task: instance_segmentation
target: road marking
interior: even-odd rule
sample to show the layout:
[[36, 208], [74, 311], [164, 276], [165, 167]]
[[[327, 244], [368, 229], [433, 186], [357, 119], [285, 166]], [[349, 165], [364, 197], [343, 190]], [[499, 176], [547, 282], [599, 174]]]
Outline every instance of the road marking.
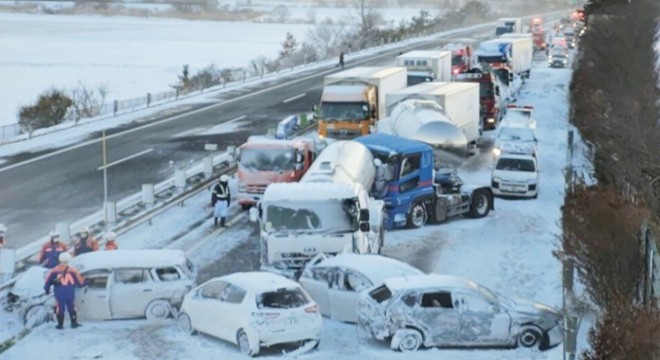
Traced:
[[306, 93], [301, 93], [303, 94], [300, 94], [296, 96], [290, 98], [283, 101], [283, 103], [287, 103], [289, 102], [303, 97], [306, 96]]
[[127, 161], [145, 154], [149, 153], [153, 151], [153, 148], [151, 148], [135, 154], [134, 154], [119, 160], [113, 162], [101, 167], [97, 168], [97, 170], [103, 170], [104, 168], [108, 168], [112, 166], [116, 165], [125, 161]]
[[237, 117], [228, 121], [227, 122], [227, 123], [241, 120], [247, 117], [246, 115], [242, 115], [242, 116]]

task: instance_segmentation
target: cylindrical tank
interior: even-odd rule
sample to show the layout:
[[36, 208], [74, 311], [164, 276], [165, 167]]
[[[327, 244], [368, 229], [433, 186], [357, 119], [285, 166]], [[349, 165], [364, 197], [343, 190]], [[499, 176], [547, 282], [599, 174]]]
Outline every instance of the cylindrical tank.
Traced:
[[[442, 107], [432, 100], [410, 99], [397, 104], [388, 118], [378, 122], [378, 132], [416, 140], [429, 144], [434, 148], [436, 161], [446, 162], [448, 160], [456, 161], [460, 159], [464, 159], [468, 152], [468, 143], [465, 135], [451, 120], [446, 114]], [[457, 156], [459, 159], [450, 159]]]
[[376, 171], [374, 163], [374, 157], [367, 147], [362, 144], [357, 142], [344, 140], [335, 142], [327, 146], [316, 159], [300, 181], [303, 182], [336, 182], [351, 183], [358, 182], [368, 191], [370, 190], [374, 180]]

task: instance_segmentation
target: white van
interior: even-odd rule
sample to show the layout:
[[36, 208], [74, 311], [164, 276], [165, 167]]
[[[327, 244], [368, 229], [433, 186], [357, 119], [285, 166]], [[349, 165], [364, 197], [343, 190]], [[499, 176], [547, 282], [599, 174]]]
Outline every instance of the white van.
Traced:
[[75, 305], [81, 319], [102, 320], [146, 317], [148, 319], [161, 319], [170, 316], [173, 308], [178, 308], [182, 302], [184, 297], [195, 285], [196, 272], [192, 264], [185, 256], [182, 250], [130, 250], [98, 251], [76, 256], [71, 260], [70, 265], [78, 270], [85, 280], [86, 285], [76, 291]]
[[493, 152], [494, 156], [494, 162], [497, 162], [498, 157], [503, 153], [522, 154], [536, 156], [537, 148], [536, 121], [531, 117], [533, 107], [529, 106], [524, 106], [508, 105], [506, 114], [498, 126]]

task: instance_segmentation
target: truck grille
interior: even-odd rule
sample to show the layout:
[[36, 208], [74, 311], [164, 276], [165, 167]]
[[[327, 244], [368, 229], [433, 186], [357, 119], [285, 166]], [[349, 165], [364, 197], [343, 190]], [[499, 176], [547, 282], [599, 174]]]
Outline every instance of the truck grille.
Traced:
[[345, 140], [348, 139], [352, 139], [357, 137], [361, 135], [360, 129], [328, 129], [327, 132], [327, 137], [335, 139]]
[[265, 184], [253, 184], [251, 185], [245, 185], [243, 188], [244, 192], [250, 194], [257, 194], [261, 195], [265, 193], [266, 187], [269, 185]]

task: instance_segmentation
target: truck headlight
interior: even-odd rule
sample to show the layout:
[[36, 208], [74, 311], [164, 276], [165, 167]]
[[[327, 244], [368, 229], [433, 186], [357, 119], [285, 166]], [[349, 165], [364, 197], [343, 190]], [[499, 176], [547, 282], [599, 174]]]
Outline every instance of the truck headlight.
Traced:
[[493, 154], [497, 157], [499, 157], [501, 154], [501, 150], [498, 148], [494, 148], [493, 150]]
[[487, 119], [486, 122], [489, 123], [495, 123], [495, 119], [491, 117]]
[[499, 183], [501, 182], [501, 178], [497, 177], [493, 177], [492, 180], [494, 182]]

